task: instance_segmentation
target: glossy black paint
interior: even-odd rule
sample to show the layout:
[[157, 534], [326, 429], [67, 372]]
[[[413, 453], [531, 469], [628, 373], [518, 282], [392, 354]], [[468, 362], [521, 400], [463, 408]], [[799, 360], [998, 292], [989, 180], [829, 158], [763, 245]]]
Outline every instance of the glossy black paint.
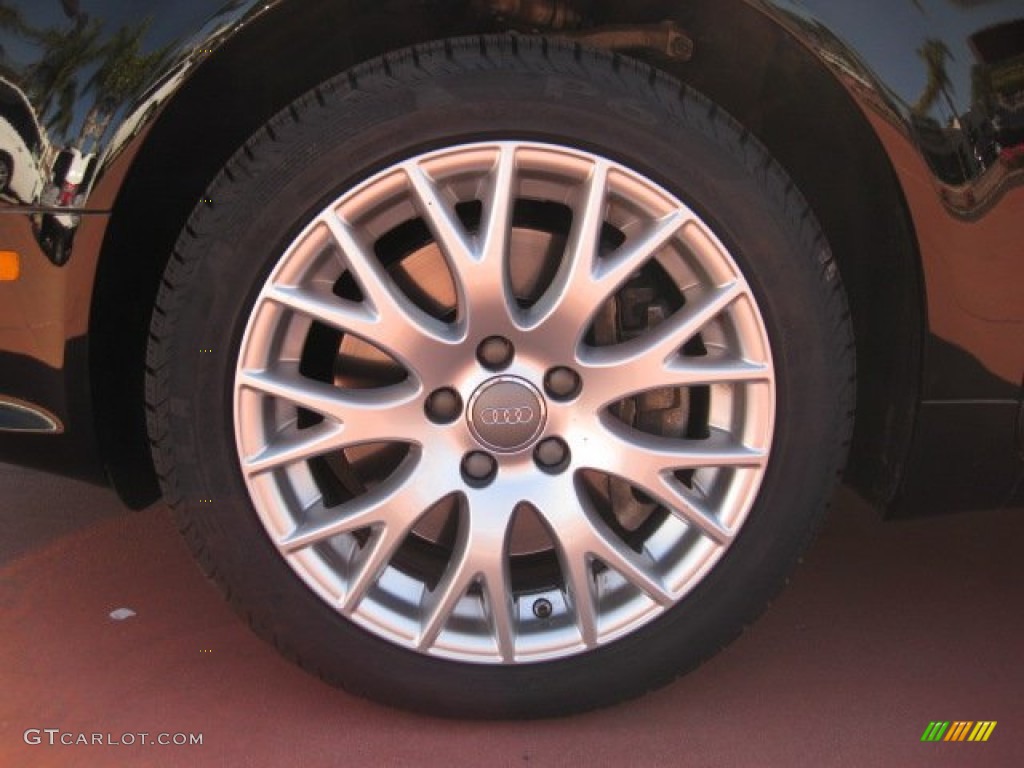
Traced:
[[[22, 279], [0, 285], [0, 399], [34, 404], [60, 421], [60, 434], [0, 433], [0, 458], [103, 481], [108, 474], [131, 504], [145, 504], [157, 491], [145, 433], [142, 387], [145, 344], [153, 296], [178, 232], [227, 157], [266, 119], [317, 83], [360, 61], [417, 42], [479, 32], [560, 35], [641, 57], [701, 89], [733, 114], [771, 149], [812, 203], [836, 253], [850, 296], [858, 347], [858, 414], [848, 478], [868, 496], [896, 511], [999, 505], [1024, 487], [1022, 392], [1024, 388], [1024, 261], [1020, 245], [1024, 213], [1021, 119], [1024, 114], [1024, 4], [1018, 0], [876, 0], [854, 4], [835, 1], [611, 0], [387, 0], [383, 3], [300, 0], [158, 3], [145, 8], [120, 0], [25, 0], [0, 3], [0, 177], [5, 157], [32, 156], [0, 194], [0, 247], [22, 254]], [[649, 31], [669, 20], [694, 44], [691, 56]]]

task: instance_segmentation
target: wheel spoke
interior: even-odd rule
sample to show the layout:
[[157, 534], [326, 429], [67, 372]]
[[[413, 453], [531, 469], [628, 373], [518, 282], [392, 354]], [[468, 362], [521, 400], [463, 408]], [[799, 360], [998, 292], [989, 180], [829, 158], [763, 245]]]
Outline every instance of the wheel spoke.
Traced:
[[287, 435], [279, 435], [258, 453], [242, 460], [243, 471], [248, 475], [253, 476], [327, 453], [338, 448], [341, 435], [345, 432], [344, 427], [336, 422], [326, 421], [322, 423], [304, 430], [292, 429], [288, 430]]
[[584, 187], [583, 204], [574, 218], [566, 250], [567, 254], [566, 260], [569, 271], [566, 275], [565, 285], [574, 284], [576, 274], [590, 275], [597, 260], [601, 233], [607, 201], [607, 192], [609, 165], [605, 162], [599, 161], [594, 164], [590, 177]]
[[640, 487], [646, 494], [656, 499], [672, 514], [697, 530], [718, 545], [723, 547], [728, 545], [735, 536], [735, 532], [720, 522], [695, 495], [688, 491], [680, 481], [669, 473], [660, 473], [653, 477], [648, 476]]
[[661, 323], [635, 339], [620, 344], [618, 352], [626, 360], [646, 359], [662, 364], [735, 301], [745, 293], [742, 285], [735, 281], [712, 289], [700, 296], [692, 299]]
[[370, 589], [377, 581], [424, 512], [455, 490], [437, 483], [436, 468], [428, 468], [419, 456], [407, 460], [388, 480], [355, 499], [332, 508], [325, 508], [321, 497], [306, 513], [317, 521], [298, 525], [292, 532], [278, 541], [278, 547], [288, 556], [339, 535], [369, 530], [369, 537], [352, 561], [348, 588], [340, 602], [340, 609], [345, 612], [354, 611]]
[[[419, 388], [406, 382], [385, 388], [362, 390], [345, 390], [302, 376], [296, 364], [281, 364], [270, 370], [242, 370], [237, 373], [237, 385], [264, 395], [284, 400], [293, 405], [319, 414], [340, 427], [340, 432], [329, 437], [329, 429], [297, 441], [303, 443], [320, 439], [334, 447], [344, 447], [365, 443], [389, 441], [406, 442], [421, 442], [425, 436], [416, 428], [426, 424], [417, 399]], [[317, 450], [313, 447], [286, 442], [281, 451]], [[275, 449], [270, 446], [251, 460], [273, 458]]]
[[503, 261], [506, 255], [515, 198], [515, 151], [507, 147], [499, 147], [498, 156], [491, 174], [492, 182], [484, 204], [480, 253], [482, 261], [493, 259]]
[[690, 218], [688, 214], [681, 209], [672, 211], [656, 221], [643, 233], [624, 244], [609, 256], [598, 261], [591, 277], [591, 294], [594, 298], [595, 307], [607, 299], [633, 274], [641, 268], [671, 239]]
[[507, 546], [508, 518], [499, 515], [501, 521], [465, 512], [460, 515], [460, 533], [448, 569], [436, 588], [424, 596], [425, 611], [418, 642], [421, 650], [432, 647], [460, 601], [474, 584], [480, 584], [483, 589], [489, 619], [499, 653], [504, 661], [512, 661], [514, 657], [514, 629], [513, 606]]
[[734, 533], [721, 524], [673, 475], [675, 470], [709, 467], [763, 467], [767, 459], [766, 451], [752, 449], [737, 442], [727, 433], [713, 428], [710, 438], [702, 440], [657, 437], [633, 431], [611, 421], [610, 417], [605, 420], [605, 433], [608, 438], [608, 450], [597, 454], [601, 460], [589, 462], [590, 467], [624, 479], [663, 505], [673, 514], [699, 530], [706, 536], [723, 546], [731, 540]]
[[592, 566], [592, 558], [574, 547], [570, 549], [559, 547], [559, 560], [566, 585], [567, 601], [575, 616], [576, 625], [585, 646], [589, 648], [598, 645], [598, 620], [594, 580]]
[[341, 611], [346, 612], [355, 611], [368, 590], [373, 586], [390, 563], [395, 553], [405, 540], [416, 521], [416, 517], [411, 514], [405, 517], [392, 518], [389, 524], [372, 527], [370, 537], [359, 556], [355, 559], [348, 588], [341, 602]]
[[762, 467], [767, 459], [766, 451], [749, 447], [739, 442], [728, 432], [712, 427], [707, 438], [700, 439], [664, 437], [652, 435], [631, 429], [607, 413], [599, 420], [603, 427], [602, 435], [607, 442], [607, 450], [593, 454], [601, 459], [590, 464], [591, 468], [628, 478], [647, 468], [660, 472], [707, 467]]
[[468, 236], [454, 212], [454, 208], [429, 175], [416, 163], [409, 163], [404, 166], [417, 209], [426, 222], [435, 239], [449, 263], [463, 263], [475, 261], [475, 255]]
[[515, 195], [515, 151], [508, 147], [498, 145], [493, 166], [489, 173], [487, 190], [483, 197], [483, 210], [480, 235], [476, 243], [465, 230], [443, 192], [420, 166], [413, 164], [406, 166], [406, 173], [414, 194], [416, 205], [441, 249], [456, 287], [459, 321], [466, 327], [474, 323], [487, 322], [491, 328], [490, 333], [509, 332], [515, 326], [508, 321], [518, 313], [507, 275], [507, 253]]
[[[573, 563], [569, 571], [577, 573], [573, 580], [576, 591], [583, 588], [578, 582], [582, 576], [577, 569], [583, 568], [589, 571], [590, 562], [595, 558], [617, 572], [634, 586], [662, 605], [670, 605], [673, 599], [654, 570], [650, 559], [629, 548], [621, 538], [604, 523], [585, 494], [581, 492], [577, 494], [576, 520], [571, 530], [559, 522], [560, 515], [552, 515], [549, 519], [556, 534], [560, 547], [566, 550], [565, 558]], [[590, 611], [594, 610], [592, 591]], [[590, 617], [585, 617], [584, 624], [590, 621]]]
[[[514, 603], [510, 577], [504, 566], [500, 573], [483, 577], [483, 585], [487, 595], [487, 607], [489, 611], [489, 618], [495, 635], [498, 651], [503, 661], [510, 662], [515, 661], [515, 630]], [[505, 558], [503, 566], [507, 565]]]
[[610, 530], [597, 541], [604, 546], [594, 554], [606, 565], [616, 571], [635, 587], [642, 591], [661, 606], [670, 606], [674, 601], [673, 595], [665, 587], [661, 580], [653, 570], [653, 562], [650, 558], [635, 552], [619, 539]]
[[[292, 287], [276, 286], [269, 298], [341, 330], [350, 332], [382, 348], [408, 367], [416, 370], [421, 362], [457, 344], [460, 336], [451, 327], [426, 313], [404, 294], [384, 269], [379, 260], [360, 242], [351, 226], [336, 213], [329, 211], [321, 215], [320, 221], [327, 226], [342, 253], [343, 263], [359, 286], [364, 298], [363, 302], [350, 302], [330, 296], [319, 296], [310, 291]], [[362, 304], [358, 309], [352, 304]]]
[[567, 257], [545, 294], [529, 313], [530, 327], [552, 326], [552, 332], [563, 332], [570, 328], [573, 341], [588, 328], [593, 315], [627, 280], [647, 263], [691, 218], [683, 209], [674, 210], [654, 222], [606, 257], [599, 258], [601, 232], [608, 182], [606, 165], [597, 164], [587, 185], [582, 214], [575, 220], [566, 251]]
[[694, 358], [681, 358], [670, 361], [664, 368], [664, 379], [659, 381], [657, 386], [690, 386], [744, 383], [769, 380], [771, 376], [771, 369], [767, 364], [740, 360], [721, 360]]
[[508, 250], [515, 196], [515, 151], [505, 146], [499, 148], [497, 158], [491, 174], [491, 184], [484, 201], [479, 256], [472, 263], [472, 270], [465, 269], [470, 264], [453, 264], [453, 272], [464, 296], [466, 312], [472, 323], [474, 317], [488, 317], [492, 321], [516, 314], [515, 301], [508, 278], [507, 267]]
[[602, 520], [586, 492], [568, 477], [562, 482], [546, 483], [532, 494], [531, 503], [545, 520], [553, 536], [566, 585], [568, 601], [575, 612], [577, 627], [584, 642], [589, 646], [597, 642], [598, 597], [591, 564], [596, 559], [617, 572], [633, 586], [661, 605], [670, 605], [674, 599], [656, 572], [653, 561], [645, 554], [635, 552]]
[[605, 209], [609, 167], [606, 162], [596, 161], [582, 189], [582, 204], [574, 214], [563, 261], [549, 286], [541, 297], [527, 313], [525, 320], [529, 328], [542, 328], [554, 334], [568, 334], [567, 341], [573, 344], [586, 329], [586, 323], [579, 322], [597, 309], [600, 303], [590, 291], [594, 281], [593, 274], [597, 260]]
[[265, 299], [337, 330], [357, 336], [380, 348], [409, 370], [419, 371], [430, 358], [450, 349], [455, 342], [455, 334], [438, 322], [418, 311], [410, 312], [409, 322], [404, 324], [377, 312], [366, 302], [355, 302], [340, 298], [329, 292], [320, 292], [309, 288], [276, 284], [268, 289]]
[[635, 354], [635, 350], [622, 350], [625, 344], [609, 347], [585, 347], [579, 356], [578, 363], [587, 383], [588, 399], [597, 409], [642, 392], [665, 388], [714, 385], [719, 384], [740, 384], [770, 380], [772, 371], [768, 365], [744, 360], [674, 357], [666, 361]]
[[443, 490], [434, 488], [434, 494], [424, 493], [423, 484], [416, 482], [423, 477], [423, 464], [419, 456], [409, 458], [384, 482], [353, 499], [331, 508], [325, 507], [321, 498], [304, 515], [314, 519], [308, 522], [299, 523], [292, 531], [278, 541], [278, 547], [288, 555], [336, 536], [371, 527], [393, 528], [399, 531], [407, 530], [429, 506], [444, 496]]
[[381, 333], [381, 318], [365, 302], [355, 302], [339, 298], [332, 294], [316, 292], [310, 289], [280, 284], [273, 284], [266, 293], [266, 299], [278, 305], [304, 315], [309, 318], [338, 330], [366, 338], [374, 338]]
[[417, 640], [417, 645], [420, 650], [427, 651], [433, 646], [459, 601], [478, 578], [478, 574], [469, 570], [469, 557], [464, 546], [456, 552], [456, 558], [449, 565], [449, 569], [441, 583], [432, 591], [425, 595], [422, 625]]

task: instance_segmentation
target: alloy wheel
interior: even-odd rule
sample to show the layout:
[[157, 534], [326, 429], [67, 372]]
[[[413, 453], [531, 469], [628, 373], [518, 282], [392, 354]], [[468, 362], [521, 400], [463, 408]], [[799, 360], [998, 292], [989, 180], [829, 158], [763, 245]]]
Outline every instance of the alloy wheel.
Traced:
[[471, 662], [508, 664], [566, 658], [631, 633], [680, 602], [727, 552], [741, 530], [768, 466], [775, 410], [775, 381], [768, 339], [755, 297], [726, 248], [702, 218], [648, 176], [608, 158], [562, 146], [529, 142], [481, 142], [456, 145], [402, 160], [345, 192], [319, 211], [283, 252], [258, 295], [242, 340], [234, 381], [235, 440], [241, 473], [263, 528], [295, 573], [336, 611], [375, 635], [418, 653]]

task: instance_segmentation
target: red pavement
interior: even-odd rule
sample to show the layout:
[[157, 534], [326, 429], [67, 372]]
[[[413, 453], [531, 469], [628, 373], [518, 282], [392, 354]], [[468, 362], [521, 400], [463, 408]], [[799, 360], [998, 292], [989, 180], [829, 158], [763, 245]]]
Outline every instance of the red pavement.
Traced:
[[[162, 504], [139, 513], [123, 513], [110, 492], [0, 465], [0, 740], [0, 766], [786, 766], [1022, 766], [1024, 757], [1024, 509], [885, 523], [848, 491], [840, 491], [829, 523], [792, 583], [764, 617], [726, 651], [675, 685], [634, 702], [574, 718], [526, 723], [453, 722], [389, 710], [334, 690], [292, 666], [250, 633], [193, 565]], [[129, 745], [48, 745], [46, 728], [127, 741], [131, 734], [202, 734], [202, 746]], [[920, 743], [929, 720], [997, 720], [989, 743]], [[126, 606], [138, 615], [115, 622], [108, 613]], [[41, 744], [25, 744], [27, 729], [38, 729]]]

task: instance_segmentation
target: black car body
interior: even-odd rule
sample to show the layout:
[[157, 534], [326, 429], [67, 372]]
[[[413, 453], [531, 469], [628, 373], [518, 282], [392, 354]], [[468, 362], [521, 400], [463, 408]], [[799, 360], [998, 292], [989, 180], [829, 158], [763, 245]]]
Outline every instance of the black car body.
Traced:
[[[511, 27], [573, 35], [588, 27], [650, 25], [674, 18], [696, 43], [689, 61], [672, 60], [652, 47], [637, 50], [702, 88], [751, 126], [811, 196], [832, 237], [851, 295], [858, 336], [859, 412], [851, 476], [868, 497], [895, 510], [979, 507], [1006, 502], [1021, 483], [1021, 392], [1024, 361], [1024, 264], [1021, 257], [1021, 5], [1017, 3], [907, 2], [894, 4], [752, 3], [726, 9], [723, 3], [581, 3], [579, 20], [560, 3], [254, 3], [158, 5], [140, 19], [126, 4], [101, 17], [83, 4], [11, 3], [1, 65], [5, 75], [33, 97], [55, 146], [88, 142], [99, 163], [93, 187], [64, 206], [29, 205], [8, 197], [3, 204], [4, 245], [22, 254], [22, 280], [1, 286], [4, 336], [0, 384], [4, 400], [3, 459], [113, 483], [135, 504], [154, 497], [140, 395], [144, 332], [160, 270], [181, 223], [225, 158], [250, 131], [289, 100], [336, 70], [403, 44]], [[101, 60], [86, 56], [45, 91], [47, 63], [82, 35], [95, 47], [125, 35], [134, 37], [135, 82], [110, 103], [90, 83]], [[940, 72], [923, 52], [938, 49]], [[100, 111], [103, 126], [84, 125]]]
[[17, 253], [19, 277], [0, 283], [0, 459], [114, 485], [130, 506], [147, 505], [159, 494], [147, 436], [144, 383], [149, 325], [161, 279], [178, 235], [220, 168], [255, 129], [318, 83], [365, 61], [414, 44], [492, 33], [570, 41], [647, 63], [706, 94], [756, 136], [804, 193], [830, 243], [848, 295], [856, 345], [857, 413], [845, 478], [882, 510], [897, 515], [1000, 506], [1024, 500], [1024, 8], [1020, 0], [872, 0], [854, 3], [819, 0], [391, 0], [248, 0], [139, 4], [15, 0], [0, 4], [0, 78], [32, 105], [46, 138], [32, 147], [44, 182], [38, 200], [0, 191], [0, 249]]

